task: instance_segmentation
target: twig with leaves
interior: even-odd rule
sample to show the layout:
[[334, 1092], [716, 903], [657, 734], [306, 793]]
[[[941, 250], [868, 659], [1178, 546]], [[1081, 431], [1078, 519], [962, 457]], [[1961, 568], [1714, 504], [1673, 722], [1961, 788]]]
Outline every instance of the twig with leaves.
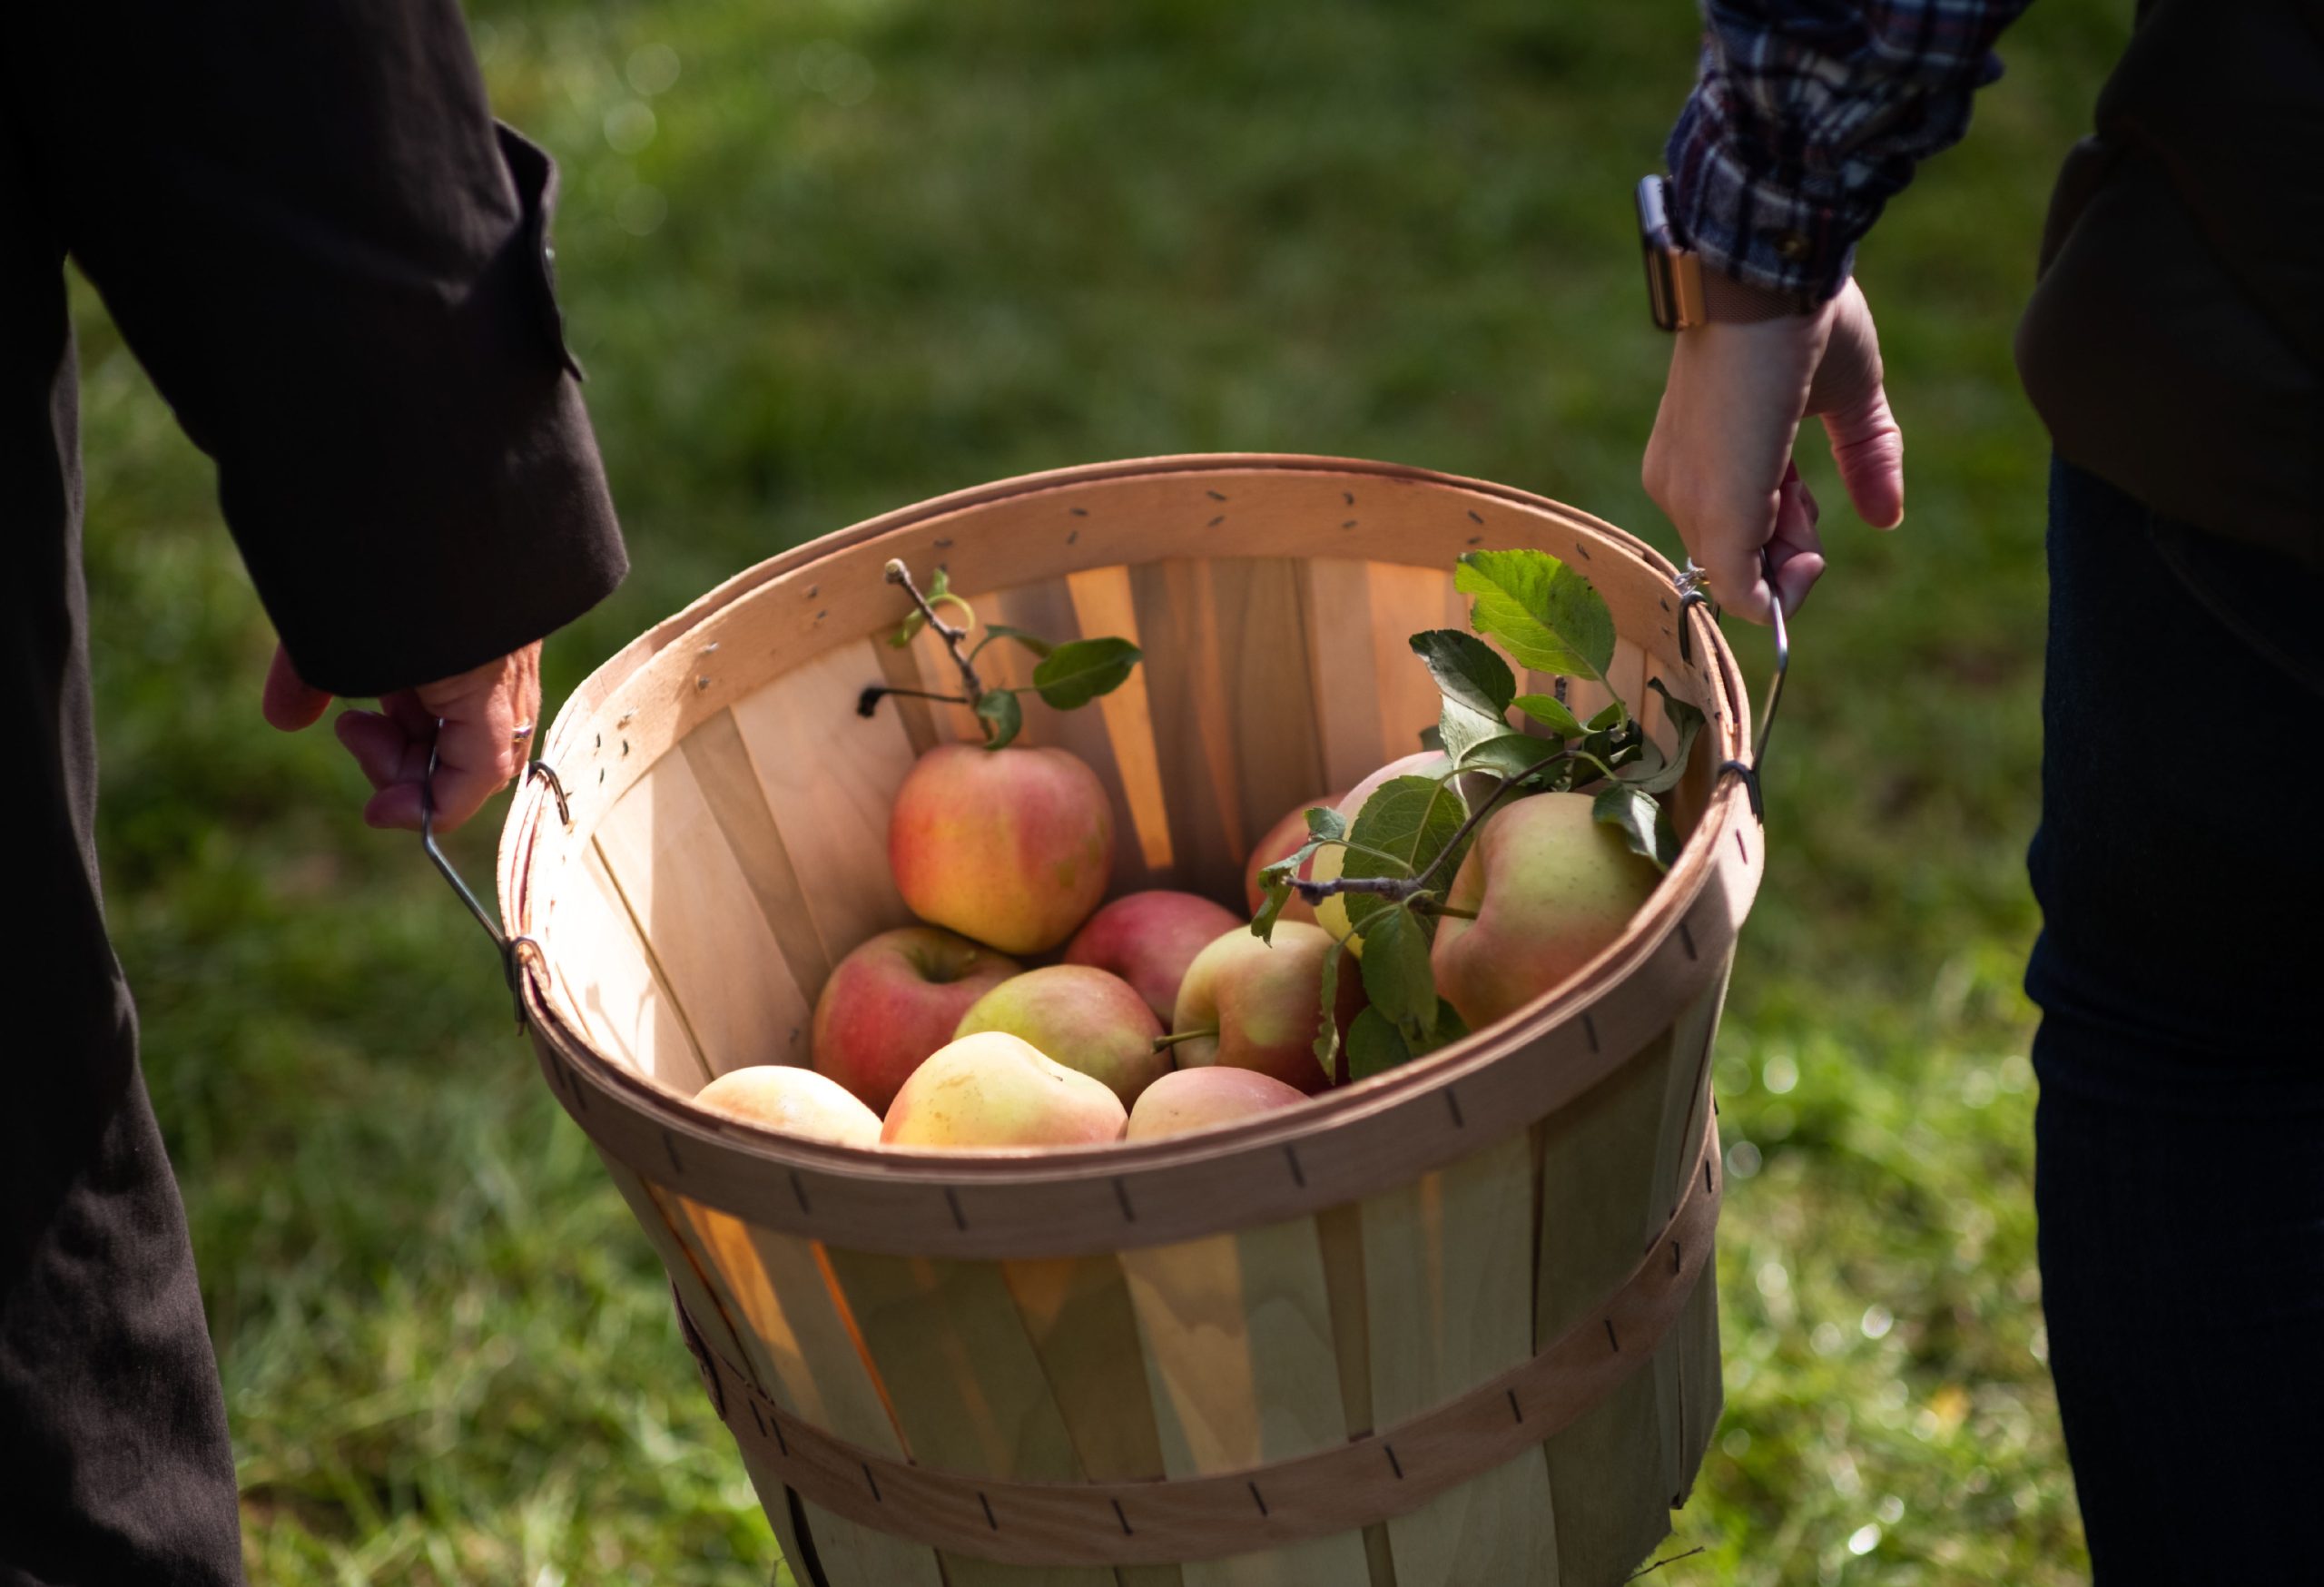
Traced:
[[[948, 571], [940, 566], [924, 594], [901, 558], [886, 563], [883, 577], [903, 588], [915, 607], [888, 642], [897, 649], [909, 646], [923, 626], [940, 636], [961, 678], [961, 695], [882, 685], [866, 686], [858, 698], [858, 715], [872, 717], [881, 699], [892, 695], [967, 706], [980, 721], [987, 749], [999, 750], [1014, 741], [1023, 729], [1021, 695], [1034, 693], [1055, 710], [1073, 710], [1120, 686], [1142, 656], [1138, 647], [1118, 636], [1054, 642], [1019, 628], [986, 623], [983, 636], [972, 646], [967, 643], [977, 616], [968, 602], [950, 589]], [[1030, 685], [1015, 687], [988, 686], [974, 664], [985, 648], [1000, 639], [1017, 643], [1038, 657]], [[959, 626], [945, 621], [938, 607], [955, 606], [965, 619]]]
[[[1588, 580], [1547, 552], [1519, 550], [1466, 553], [1455, 566], [1455, 589], [1472, 596], [1472, 634], [1445, 628], [1412, 635], [1409, 645], [1430, 671], [1443, 698], [1433, 744], [1445, 758], [1434, 773], [1395, 777], [1372, 793], [1352, 821], [1327, 808], [1307, 810], [1308, 841], [1260, 873], [1265, 897], [1251, 929], [1265, 939], [1295, 893], [1314, 906], [1339, 897], [1347, 926], [1340, 940], [1358, 952], [1369, 1006], [1348, 1028], [1348, 1073], [1358, 1079], [1467, 1034], [1456, 1011], [1437, 995], [1429, 953], [1440, 917], [1472, 918], [1445, 901], [1480, 826], [1512, 797], [1549, 792], [1590, 793], [1593, 817], [1616, 830], [1627, 846], [1665, 871], [1676, 857], [1677, 841], [1659, 799], [1682, 778], [1703, 715], [1650, 678], [1678, 739], [1667, 756], [1619, 697], [1583, 722], [1557, 694], [1519, 694], [1511, 662], [1554, 677], [1605, 682], [1617, 640], [1610, 610]], [[1336, 1079], [1340, 1040], [1330, 1014], [1335, 959], [1315, 1047], [1318, 1060]], [[1317, 879], [1300, 873], [1325, 849], [1339, 852], [1339, 875]], [[1536, 724], [1533, 732], [1511, 726], [1512, 709]]]

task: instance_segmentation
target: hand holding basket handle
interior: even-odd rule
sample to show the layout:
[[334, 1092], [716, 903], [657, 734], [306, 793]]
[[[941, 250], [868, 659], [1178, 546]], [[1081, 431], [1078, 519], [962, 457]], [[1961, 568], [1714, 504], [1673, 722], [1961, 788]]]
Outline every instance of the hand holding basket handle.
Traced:
[[1885, 395], [1876, 331], [1863, 293], [1851, 280], [1837, 295], [1813, 310], [1743, 323], [1711, 321], [1682, 330], [1675, 338], [1667, 386], [1645, 454], [1642, 478], [1649, 494], [1671, 520], [1724, 607], [1758, 623], [1770, 620], [1772, 591], [1787, 612], [1796, 611], [1824, 568], [1816, 501], [1790, 459], [1800, 425], [1807, 415], [1822, 416], [1840, 476], [1856, 512], [1875, 527], [1894, 527], [1903, 518], [1902, 438]]
[[[335, 722], [337, 734], [375, 790], [363, 813], [372, 827], [418, 831], [431, 813], [435, 830], [450, 831], [465, 822], [524, 768], [540, 705], [538, 641], [457, 676], [383, 695], [378, 711], [348, 710]], [[320, 719], [333, 697], [300, 680], [285, 651], [278, 647], [262, 695], [265, 717], [277, 729], [298, 732]]]

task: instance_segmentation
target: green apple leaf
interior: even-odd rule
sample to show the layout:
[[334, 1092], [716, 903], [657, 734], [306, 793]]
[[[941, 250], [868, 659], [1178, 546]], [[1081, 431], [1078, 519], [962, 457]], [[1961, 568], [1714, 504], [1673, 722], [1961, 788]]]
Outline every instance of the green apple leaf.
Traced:
[[1588, 581], [1549, 553], [1530, 549], [1465, 552], [1455, 564], [1455, 589], [1476, 596], [1470, 619], [1477, 633], [1496, 637], [1519, 664], [1534, 671], [1593, 679], [1602, 678], [1611, 662], [1616, 633], [1609, 608]]
[[1559, 746], [1553, 742], [1520, 734], [1506, 733], [1474, 744], [1462, 758], [1459, 769], [1488, 771], [1510, 781], [1529, 775], [1538, 778], [1558, 773], [1565, 763], [1552, 760], [1547, 767], [1539, 764], [1557, 754]]
[[1047, 658], [1057, 648], [1051, 642], [1035, 634], [1007, 625], [989, 624], [985, 626], [984, 636], [971, 653], [971, 658], [994, 640], [1004, 639], [1015, 641], [1039, 657]]
[[1432, 1051], [1471, 1035], [1469, 1027], [1451, 1003], [1440, 998], [1437, 1020], [1421, 1052]]
[[1347, 1040], [1348, 1075], [1351, 1080], [1362, 1080], [1410, 1060], [1413, 1052], [1394, 1027], [1377, 1009], [1367, 1007], [1352, 1020]]
[[1423, 922], [1406, 905], [1394, 905], [1375, 912], [1361, 929], [1364, 951], [1361, 961], [1365, 991], [1371, 1006], [1390, 1020], [1409, 1046], [1418, 1046], [1435, 1024], [1439, 1001], [1429, 958], [1429, 933]]
[[975, 703], [974, 713], [981, 720], [987, 735], [984, 748], [997, 750], [1006, 746], [1019, 735], [1022, 725], [1022, 710], [1016, 695], [1009, 690], [987, 690]]
[[1265, 896], [1261, 906], [1252, 921], [1252, 933], [1271, 943], [1271, 932], [1294, 894], [1293, 883], [1300, 870], [1326, 844], [1344, 842], [1345, 823], [1334, 810], [1320, 806], [1308, 809], [1305, 813], [1310, 832], [1309, 839], [1296, 849], [1261, 870], [1257, 877]]
[[1665, 812], [1651, 795], [1628, 784], [1618, 783], [1599, 793], [1593, 803], [1593, 818], [1614, 827], [1630, 849], [1654, 862], [1658, 868], [1667, 872], [1678, 855], [1678, 844]]
[[1437, 736], [1440, 746], [1456, 761], [1462, 760], [1475, 744], [1508, 732], [1504, 713], [1515, 692], [1514, 678], [1500, 657], [1480, 641], [1453, 630], [1433, 630], [1411, 636], [1409, 644], [1427, 665], [1443, 695]]
[[1326, 954], [1321, 985], [1321, 1009], [1318, 1032], [1314, 1044], [1314, 1051], [1329, 1082], [1336, 1083], [1339, 1078], [1337, 1060], [1340, 1050], [1340, 1040], [1336, 1020], [1337, 987], [1343, 953], [1335, 945]]
[[1448, 702], [1457, 702], [1474, 715], [1500, 723], [1514, 697], [1517, 688], [1512, 672], [1500, 656], [1481, 640], [1454, 629], [1435, 629], [1412, 635], [1407, 643], [1423, 661]]
[[1653, 742], [1641, 736], [1642, 754], [1636, 764], [1623, 769], [1620, 781], [1641, 793], [1659, 794], [1676, 786], [1685, 774], [1694, 742], [1706, 722], [1702, 713], [1690, 704], [1671, 697], [1659, 678], [1649, 680], [1649, 686], [1664, 697], [1666, 713], [1679, 734], [1675, 752], [1666, 757]]
[[1035, 666], [1032, 684], [1045, 702], [1058, 709], [1074, 709], [1121, 685], [1142, 656], [1138, 647], [1119, 637], [1072, 640], [1058, 646]]
[[1268, 873], [1262, 872], [1263, 898], [1261, 905], [1253, 917], [1249, 929], [1254, 935], [1272, 945], [1272, 932], [1293, 895], [1293, 891], [1287, 881], [1276, 882], [1268, 880]]
[[[1452, 843], [1467, 815], [1461, 796], [1450, 781], [1421, 776], [1401, 776], [1384, 784], [1368, 797], [1349, 830], [1343, 875], [1352, 878], [1412, 877], [1428, 865]], [[1368, 919], [1394, 905], [1374, 894], [1350, 892], [1344, 895], [1350, 924], [1360, 932]], [[1460, 862], [1457, 853], [1447, 860], [1442, 872], [1448, 876]]]
[[1560, 738], [1574, 738], [1583, 735], [1584, 726], [1565, 704], [1551, 695], [1531, 694], [1514, 698], [1512, 705], [1526, 715], [1542, 724]]
[[1610, 731], [1622, 724], [1629, 717], [1628, 710], [1621, 701], [1614, 699], [1591, 717], [1585, 725], [1591, 732]]

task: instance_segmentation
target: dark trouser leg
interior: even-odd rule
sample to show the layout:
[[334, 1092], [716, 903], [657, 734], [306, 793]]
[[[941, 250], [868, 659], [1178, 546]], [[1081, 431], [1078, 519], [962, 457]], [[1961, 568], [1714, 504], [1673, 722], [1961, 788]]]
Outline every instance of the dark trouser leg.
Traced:
[[[2044, 1013], [2034, 1052], [2039, 1079], [2036, 1192], [2051, 1358], [2099, 1587], [2221, 1581], [2312, 1554], [2306, 1513], [2324, 1483], [2324, 1024], [2317, 1012], [2324, 979], [2324, 858], [2311, 829], [2324, 764], [2317, 726], [2324, 700], [2262, 656], [2186, 590], [2156, 554], [2145, 509], [2093, 478], [2061, 467], [2053, 481], [2052, 622], [2045, 702], [2043, 824], [2031, 862], [2046, 923], [2027, 981]], [[2233, 774], [2191, 773], [2191, 751], [2216, 765], [2221, 746], [2233, 746]]]
[[94, 1063], [107, 1075], [103, 1116], [84, 1115], [66, 1126], [13, 1109], [0, 1132], [0, 1151], [8, 1154], [5, 1293], [0, 1299], [0, 1581], [10, 1584], [132, 1582], [143, 1587], [221, 1587], [241, 1581], [236, 1490], [219, 1386], [178, 1197], [134, 1059], [126, 995], [119, 999], [119, 1039], [103, 1053], [50, 1047], [25, 1055], [40, 1064]]
[[133, 1011], [103, 932], [91, 841], [95, 770], [90, 734], [84, 613], [75, 545], [67, 537], [9, 547], [11, 577], [0, 582], [0, 737], [10, 753], [8, 904], [18, 932], [11, 945], [9, 1034], [0, 1044], [0, 1587], [224, 1587], [242, 1581], [236, 1489], [217, 1372], [198, 1294], [182, 1210], [138, 1070]]

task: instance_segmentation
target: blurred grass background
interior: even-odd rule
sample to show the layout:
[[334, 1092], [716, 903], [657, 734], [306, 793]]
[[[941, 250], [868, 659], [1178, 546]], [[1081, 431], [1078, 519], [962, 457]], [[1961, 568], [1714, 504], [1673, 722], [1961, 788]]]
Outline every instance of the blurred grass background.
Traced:
[[[1204, 448], [1310, 451], [1402, 459], [1544, 490], [1676, 547], [1636, 480], [1668, 347], [1643, 321], [1629, 199], [1690, 81], [1696, 22], [1685, 1], [1468, 0], [1458, 5], [1135, 0], [1092, 7], [1011, 0], [675, 0], [654, 5], [475, 0], [476, 41], [499, 110], [562, 160], [562, 296], [637, 569], [625, 589], [551, 646], [551, 699], [630, 636], [741, 565], [884, 508], [1021, 469]], [[679, 1342], [656, 1264], [512, 1032], [492, 956], [409, 840], [359, 828], [360, 779], [324, 733], [275, 736], [256, 713], [271, 636], [217, 519], [208, 473], [83, 291], [89, 541], [103, 765], [103, 850], [116, 939], [143, 1004], [149, 1077], [188, 1200], [238, 1446], [250, 1562], [259, 1582], [764, 1582], [777, 1552]], [[1769, 785], [1773, 863], [1738, 962], [1718, 1069], [1732, 1175], [1720, 1261], [1729, 1409], [1660, 1581], [1755, 1583], [2069, 1582], [2086, 1573], [2045, 1365], [2030, 1203], [2030, 1015], [2016, 978], [2037, 922], [2019, 867], [2035, 818], [2044, 447], [2007, 357], [2050, 179], [2128, 28], [2126, 0], [2044, 0], [2011, 35], [1970, 139], [1904, 195], [1862, 254], [1909, 447], [1910, 519], [1894, 537], [1855, 524], [1813, 443], [1801, 458], [1824, 501], [1833, 570], [1805, 614]], [[490, 821], [456, 845], [472, 877], [488, 876]]]

